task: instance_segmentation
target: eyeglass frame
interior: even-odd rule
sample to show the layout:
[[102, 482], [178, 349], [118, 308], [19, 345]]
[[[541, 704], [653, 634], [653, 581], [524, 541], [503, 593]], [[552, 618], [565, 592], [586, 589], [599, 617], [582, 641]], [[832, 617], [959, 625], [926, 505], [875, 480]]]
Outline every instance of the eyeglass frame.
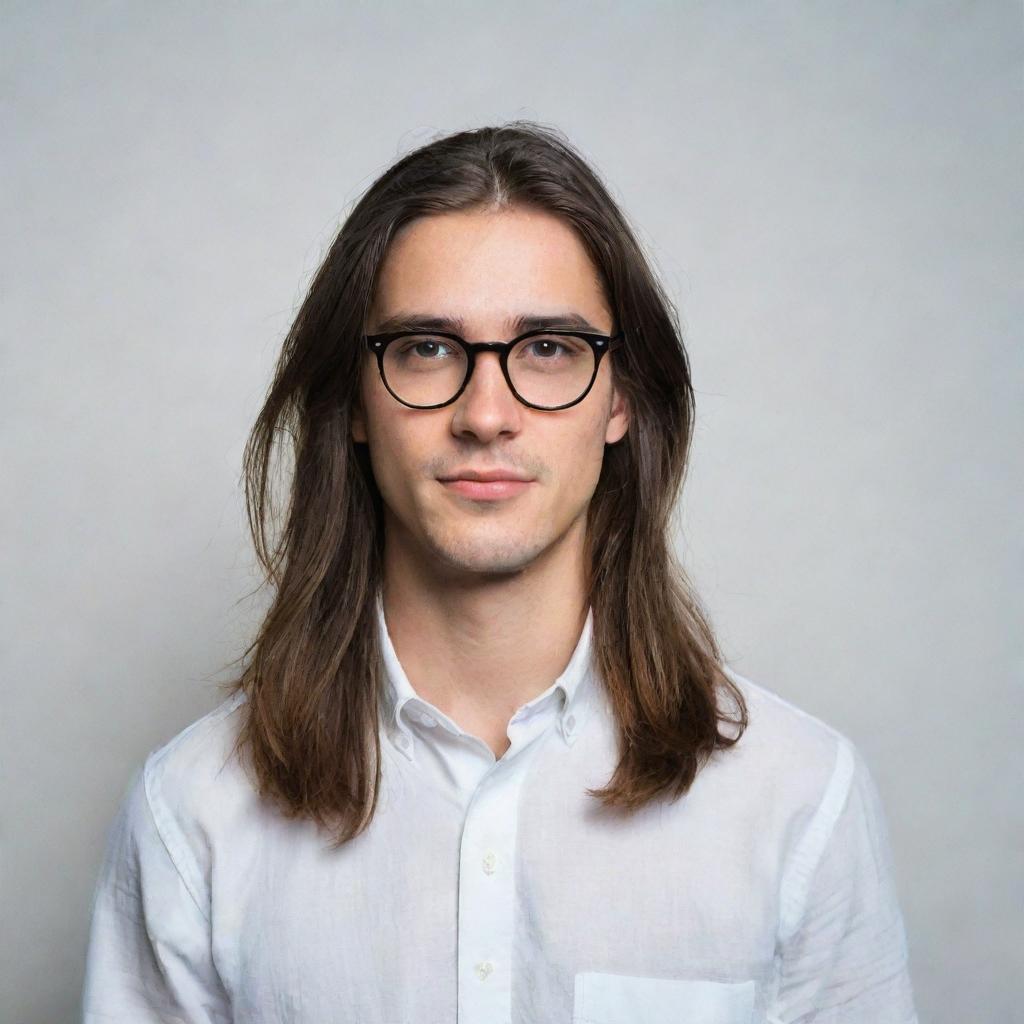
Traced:
[[[375, 354], [382, 383], [394, 399], [410, 409], [429, 410], [443, 408], [454, 403], [463, 393], [472, 377], [478, 352], [498, 352], [502, 372], [510, 391], [521, 404], [540, 411], [560, 411], [579, 404], [590, 392], [598, 374], [602, 357], [607, 353], [623, 346], [624, 331], [610, 336], [568, 328], [534, 328], [506, 342], [497, 341], [470, 343], [452, 332], [416, 329], [364, 335], [367, 346]], [[508, 369], [508, 361], [511, 350], [523, 340], [532, 336], [550, 336], [570, 336], [583, 339], [588, 343], [594, 356], [594, 367], [590, 381], [580, 396], [572, 402], [553, 407], [540, 406], [529, 402], [519, 394], [512, 382]], [[424, 406], [407, 403], [397, 395], [388, 383], [384, 370], [384, 355], [389, 344], [397, 339], [411, 336], [441, 338], [456, 342], [467, 355], [467, 368], [464, 380], [452, 398], [442, 403]]]

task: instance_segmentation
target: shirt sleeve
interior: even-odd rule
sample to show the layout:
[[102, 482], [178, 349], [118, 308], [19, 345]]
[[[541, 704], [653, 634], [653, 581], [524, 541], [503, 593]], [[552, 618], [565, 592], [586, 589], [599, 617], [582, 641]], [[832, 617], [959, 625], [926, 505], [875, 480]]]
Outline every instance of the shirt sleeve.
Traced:
[[771, 1024], [918, 1024], [909, 974], [906, 938], [898, 900], [885, 818], [879, 793], [859, 750], [845, 738], [840, 739], [833, 775], [819, 807], [792, 854], [784, 877], [781, 924], [777, 960], [777, 989], [767, 1017]]
[[110, 828], [103, 863], [94, 893], [82, 1004], [85, 1024], [231, 1024], [230, 1005], [212, 960], [210, 921], [193, 884], [186, 884], [179, 862], [188, 853], [176, 844], [173, 858], [160, 830], [146, 787], [145, 767], [136, 774]]

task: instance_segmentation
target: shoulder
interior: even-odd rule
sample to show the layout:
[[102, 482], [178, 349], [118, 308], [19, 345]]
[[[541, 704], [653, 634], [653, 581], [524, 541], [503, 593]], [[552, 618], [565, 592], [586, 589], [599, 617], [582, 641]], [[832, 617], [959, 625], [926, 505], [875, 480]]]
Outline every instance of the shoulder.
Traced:
[[257, 796], [235, 751], [245, 696], [237, 693], [194, 721], [162, 745], [149, 753], [141, 770], [139, 798], [144, 799], [161, 840], [191, 889], [201, 890], [207, 874], [213, 833], [219, 825], [235, 817], [241, 809], [252, 805]]
[[230, 811], [252, 803], [256, 796], [233, 752], [240, 718], [237, 712], [245, 698], [237, 693], [189, 725], [146, 756], [144, 762], [134, 770], [107, 834], [107, 846], [101, 884], [141, 899], [140, 888], [182, 885], [193, 901], [207, 915], [212, 838], [218, 820], [232, 817]]
[[742, 695], [747, 708], [748, 724], [737, 744], [723, 753], [723, 763], [734, 760], [734, 770], [742, 774], [760, 798], [769, 798], [776, 807], [784, 807], [807, 823], [815, 815], [821, 828], [833, 824], [841, 811], [857, 775], [867, 771], [854, 742], [838, 729], [786, 699], [765, 685], [753, 681], [726, 666], [725, 673]]
[[742, 740], [749, 746], [776, 748], [783, 744], [790, 746], [792, 755], [813, 760], [823, 757], [827, 760], [833, 756], [837, 747], [852, 742], [841, 731], [790, 701], [763, 683], [753, 681], [730, 667], [724, 666], [725, 674], [742, 694], [748, 710], [748, 727]]
[[191, 723], [147, 756], [142, 770], [146, 793], [155, 810], [163, 808], [178, 811], [200, 811], [202, 802], [223, 800], [230, 790], [240, 782], [234, 749], [238, 734], [242, 706], [245, 700], [244, 694], [237, 693]]
[[786, 939], [795, 933], [812, 897], [812, 885], [817, 884], [823, 899], [852, 886], [864, 892], [885, 892], [887, 904], [894, 907], [897, 901], [892, 889], [893, 869], [884, 806], [875, 778], [857, 745], [843, 733], [764, 686], [726, 670], [748, 704], [749, 727], [734, 748], [744, 783], [772, 810], [768, 812], [779, 826], [780, 848], [785, 851], [785, 863], [780, 885], [780, 937]]

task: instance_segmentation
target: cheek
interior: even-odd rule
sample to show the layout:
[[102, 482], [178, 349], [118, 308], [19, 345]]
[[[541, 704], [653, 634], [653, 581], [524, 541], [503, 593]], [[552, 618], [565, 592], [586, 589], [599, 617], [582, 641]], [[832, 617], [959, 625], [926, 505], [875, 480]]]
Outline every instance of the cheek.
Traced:
[[580, 424], [573, 430], [549, 438], [545, 450], [558, 455], [548, 463], [559, 480], [559, 488], [576, 500], [587, 501], [592, 494], [600, 475], [604, 453], [604, 418], [599, 418], [585, 424]]
[[378, 483], [382, 490], [392, 491], [410, 474], [407, 465], [410, 455], [400, 436], [395, 435], [393, 426], [379, 420], [374, 420], [370, 433], [370, 446], [371, 460]]
[[385, 503], [395, 508], [410, 508], [417, 502], [417, 495], [429, 482], [424, 466], [429, 465], [432, 453], [430, 438], [422, 422], [404, 421], [389, 408], [383, 416], [379, 406], [371, 406], [369, 429], [371, 463], [376, 481]]

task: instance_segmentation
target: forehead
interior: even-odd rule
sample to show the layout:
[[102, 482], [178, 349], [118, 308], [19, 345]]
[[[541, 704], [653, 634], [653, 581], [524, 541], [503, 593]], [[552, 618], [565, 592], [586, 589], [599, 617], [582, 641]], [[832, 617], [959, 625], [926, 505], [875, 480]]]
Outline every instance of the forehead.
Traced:
[[491, 325], [522, 313], [541, 314], [572, 309], [607, 328], [611, 321], [599, 273], [575, 231], [562, 219], [542, 211], [516, 208], [497, 211], [460, 211], [421, 217], [403, 226], [391, 243], [378, 277], [372, 313], [380, 319], [400, 311], [460, 316], [470, 324]]

